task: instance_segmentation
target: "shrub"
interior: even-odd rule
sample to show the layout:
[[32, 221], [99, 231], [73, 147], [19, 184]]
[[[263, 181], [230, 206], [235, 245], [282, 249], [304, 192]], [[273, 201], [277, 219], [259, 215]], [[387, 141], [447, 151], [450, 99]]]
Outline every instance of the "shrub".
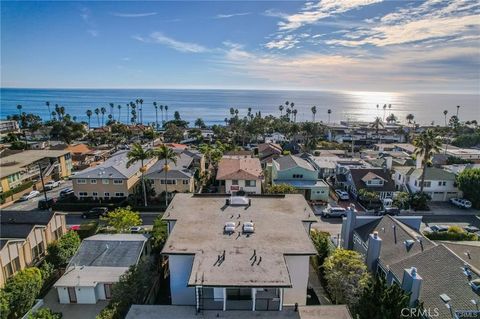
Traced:
[[62, 317], [61, 313], [57, 313], [51, 312], [53, 311], [48, 308], [42, 308], [33, 313], [28, 316], [28, 319], [61, 319]]
[[294, 187], [288, 184], [277, 184], [271, 186], [266, 189], [266, 193], [269, 194], [294, 194], [298, 193], [297, 189]]
[[7, 198], [15, 194], [25, 190], [33, 186], [33, 182], [32, 181], [28, 181], [30, 182], [27, 182], [0, 194], [0, 203], [4, 203]]
[[131, 227], [140, 225], [142, 224], [142, 220], [139, 215], [139, 213], [131, 210], [131, 207], [127, 206], [126, 208], [118, 208], [113, 211], [109, 212], [106, 217], [101, 218], [106, 221], [108, 225], [114, 228], [116, 232], [125, 232], [129, 231]]
[[429, 200], [431, 199], [429, 195], [425, 193], [418, 192], [410, 196], [411, 197], [410, 204], [413, 209], [416, 210], [429, 210], [428, 203]]
[[322, 231], [312, 230], [311, 233], [311, 238], [314, 245], [317, 251], [317, 256], [316, 256], [318, 263], [318, 265], [323, 265], [324, 262], [326, 258], [327, 258], [331, 251], [330, 237], [330, 233]]
[[50, 244], [47, 249], [48, 254], [46, 258], [49, 263], [53, 264], [55, 268], [61, 267], [66, 265], [71, 257], [75, 254], [77, 250], [80, 245], [80, 239], [79, 234], [73, 231], [70, 231], [65, 234], [57, 241]]
[[78, 231], [76, 231], [81, 239], [83, 239], [89, 237], [93, 235], [97, 232], [98, 227], [98, 223], [99, 224], [97, 220], [93, 220], [93, 221], [82, 223]]
[[448, 232], [438, 232], [426, 233], [425, 236], [430, 239], [432, 240], [436, 240], [457, 241], [476, 241], [478, 240], [478, 236], [476, 234], [470, 233], [463, 231], [464, 232], [459, 232], [453, 231], [455, 232], [446, 231]]
[[459, 185], [459, 189], [464, 193], [465, 198], [469, 199], [472, 203], [475, 208], [480, 208], [480, 169], [467, 169], [458, 175], [457, 180]]

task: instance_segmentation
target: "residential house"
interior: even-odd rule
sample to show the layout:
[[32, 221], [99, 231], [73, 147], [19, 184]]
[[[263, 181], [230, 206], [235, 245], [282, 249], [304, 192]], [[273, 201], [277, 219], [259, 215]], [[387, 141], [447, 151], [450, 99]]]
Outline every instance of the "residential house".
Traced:
[[104, 162], [97, 166], [85, 169], [72, 177], [73, 185], [73, 189], [76, 197], [81, 198], [107, 199], [114, 198], [124, 198], [133, 193], [135, 185], [139, 182], [141, 175], [141, 169], [146, 171], [158, 160], [154, 158], [147, 160], [142, 164], [139, 160], [127, 168], [128, 156], [128, 151], [124, 150], [116, 153]]
[[358, 197], [360, 189], [365, 189], [371, 192], [377, 193], [381, 200], [388, 199], [393, 199], [394, 193], [396, 191], [394, 181], [393, 181], [389, 170], [380, 168], [362, 168], [356, 169], [350, 169], [346, 175], [346, 189], [356, 198]]
[[329, 186], [323, 180], [319, 179], [319, 173], [311, 163], [297, 156], [291, 155], [287, 155], [272, 161], [272, 184], [287, 184], [294, 187], [305, 196], [306, 200], [319, 201], [328, 201], [329, 195]]
[[10, 155], [0, 157], [0, 175], [1, 183], [0, 192], [6, 192], [28, 182], [35, 182], [40, 188], [40, 170], [42, 170], [42, 174], [45, 182], [51, 179], [61, 179], [66, 178], [71, 175], [72, 166], [71, 155], [70, 151], [38, 150], [26, 150], [28, 151], [11, 152]]
[[300, 194], [280, 195], [275, 197], [258, 195], [247, 197], [204, 194], [177, 194], [161, 218], [167, 222], [169, 235], [162, 252], [169, 259], [171, 303], [176, 306], [185, 305], [194, 306], [196, 311], [211, 310], [227, 311], [234, 310], [282, 310], [284, 306], [297, 304], [301, 306], [306, 304], [310, 257], [317, 253], [309, 237], [310, 225], [316, 221], [313, 211]]
[[36, 265], [44, 258], [48, 244], [56, 240], [66, 233], [66, 227], [65, 214], [57, 212], [47, 211], [2, 211], [0, 215], [1, 228], [0, 239], [0, 266], [2, 271], [0, 273], [0, 287], [3, 287], [7, 279], [19, 271], [27, 267]]
[[470, 300], [478, 300], [478, 293], [472, 284], [473, 280], [479, 279], [478, 264], [478, 259], [471, 260], [470, 256], [480, 254], [480, 247], [476, 246], [457, 245], [454, 249], [452, 245], [434, 242], [420, 234], [421, 216], [408, 216], [392, 217], [388, 215], [383, 217], [367, 216], [359, 216], [349, 209], [342, 225], [342, 241], [344, 249], [352, 249], [360, 253], [363, 257], [368, 269], [378, 276], [385, 278], [388, 285], [396, 284], [406, 292], [410, 294], [410, 306], [415, 307], [421, 303], [423, 309], [431, 309], [423, 314], [422, 318], [455, 318], [478, 317], [479, 313], [477, 305]]
[[4, 120], [0, 121], [0, 134], [16, 133], [19, 132], [19, 126], [17, 121], [9, 120]]
[[267, 143], [274, 143], [279, 144], [287, 142], [289, 140], [283, 134], [276, 132], [273, 133], [266, 136], [265, 135], [264, 142]]
[[77, 170], [86, 168], [96, 161], [97, 156], [95, 155], [94, 150], [87, 145], [83, 143], [78, 143], [80, 144], [76, 144], [70, 145], [60, 144], [50, 148], [51, 149], [61, 150], [65, 150], [70, 152], [72, 157], [72, 162], [73, 168]]
[[264, 177], [261, 165], [258, 158], [247, 157], [225, 156], [219, 161], [216, 180], [220, 182], [222, 187], [224, 187], [225, 193], [235, 193], [241, 191], [251, 194], [261, 194], [262, 190], [262, 184]]
[[[432, 201], [448, 201], [450, 198], [461, 197], [462, 193], [458, 188], [456, 182], [456, 174], [441, 168], [433, 167], [427, 167], [425, 173], [424, 186], [423, 191], [430, 195]], [[394, 180], [396, 189], [402, 191], [413, 193], [419, 192], [421, 188], [421, 178], [423, 170], [422, 168], [408, 167], [396, 167], [394, 171]]]
[[185, 152], [181, 152], [176, 159], [176, 164], [170, 161], [168, 163], [168, 168], [165, 175], [165, 160], [160, 160], [151, 166], [145, 174], [145, 179], [151, 181], [156, 195], [161, 194], [165, 192], [165, 184], [167, 184], [169, 194], [170, 193], [195, 192], [195, 184], [194, 177], [195, 169], [193, 165], [194, 158], [190, 156]]
[[142, 257], [147, 257], [151, 251], [148, 242], [149, 236], [142, 234], [99, 234], [87, 238], [83, 240], [77, 252], [68, 265], [65, 272], [59, 280], [53, 285], [57, 291], [60, 304], [94, 304], [101, 300], [107, 300], [111, 298], [112, 294], [112, 287], [127, 270], [130, 266], [138, 264]]
[[271, 163], [273, 159], [275, 159], [281, 156], [282, 152], [282, 148], [279, 144], [271, 143], [262, 143], [258, 145], [258, 156], [263, 167], [267, 164]]
[[441, 152], [448, 156], [454, 157], [475, 162], [476, 163], [480, 163], [480, 149], [466, 148], [462, 148], [456, 147], [452, 145], [448, 145], [444, 144]]

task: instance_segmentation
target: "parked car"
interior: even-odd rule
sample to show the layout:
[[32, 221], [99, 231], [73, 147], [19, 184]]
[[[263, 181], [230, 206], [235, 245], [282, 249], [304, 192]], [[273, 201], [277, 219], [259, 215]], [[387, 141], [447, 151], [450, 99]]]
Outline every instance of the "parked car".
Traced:
[[326, 218], [335, 217], [346, 217], [346, 209], [342, 207], [336, 206], [332, 206], [328, 205], [322, 212], [322, 216]]
[[94, 208], [93, 208], [89, 211], [82, 214], [82, 218], [86, 219], [87, 218], [98, 218], [102, 216], [106, 216], [108, 212], [108, 208], [106, 207], [96, 207]]
[[54, 198], [47, 198], [47, 200], [43, 199], [39, 200], [38, 205], [38, 209], [39, 209], [43, 210], [52, 208], [56, 201], [56, 199]]
[[400, 210], [398, 207], [392, 206], [391, 207], [387, 207], [381, 210], [376, 212], [376, 214], [381, 216], [384, 215], [388, 215], [395, 216], [400, 214]]
[[60, 198], [64, 198], [69, 197], [73, 195], [74, 195], [74, 193], [73, 189], [69, 188], [67, 188], [62, 190], [61, 190], [59, 194]]
[[46, 183], [44, 188], [47, 190], [52, 190], [52, 189], [60, 186], [60, 182], [58, 181], [48, 181], [50, 182]]
[[470, 233], [476, 233], [480, 231], [480, 229], [478, 227], [471, 225], [467, 226], [466, 227], [465, 225], [464, 230]]
[[26, 201], [32, 198], [36, 197], [40, 195], [40, 192], [35, 190], [32, 191], [28, 193], [23, 194], [21, 198], [18, 200], [22, 201]]
[[336, 190], [335, 191], [335, 192], [338, 196], [340, 200], [348, 200], [350, 199], [349, 194], [345, 191], [338, 189]]
[[142, 233], [144, 230], [145, 229], [141, 226], [134, 226], [130, 228], [130, 232], [133, 233]]
[[465, 199], [457, 198], [451, 198], [450, 201], [452, 204], [458, 207], [463, 208], [467, 208], [467, 209], [472, 207], [472, 203], [469, 201]]
[[433, 232], [447, 232], [449, 227], [445, 225], [433, 225], [429, 227], [426, 227], [424, 230], [424, 232], [430, 233]]

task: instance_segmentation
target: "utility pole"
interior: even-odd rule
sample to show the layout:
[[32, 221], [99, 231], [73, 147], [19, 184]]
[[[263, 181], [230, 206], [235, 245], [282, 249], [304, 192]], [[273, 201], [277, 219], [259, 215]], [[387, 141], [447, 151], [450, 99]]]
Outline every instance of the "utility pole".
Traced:
[[40, 163], [38, 163], [39, 170], [42, 186], [43, 191], [44, 195], [44, 198], [47, 205], [48, 205], [47, 202], [48, 204], [48, 199], [45, 187], [45, 183], [44, 182], [42, 168]]

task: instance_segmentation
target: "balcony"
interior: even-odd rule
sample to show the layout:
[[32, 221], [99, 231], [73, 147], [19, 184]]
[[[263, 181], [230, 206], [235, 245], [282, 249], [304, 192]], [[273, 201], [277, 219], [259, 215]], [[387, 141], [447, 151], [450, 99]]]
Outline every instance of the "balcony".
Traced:
[[250, 288], [226, 288], [226, 298], [225, 305], [224, 304], [223, 288], [200, 288], [198, 292], [199, 294], [199, 310], [223, 310], [225, 306], [225, 311], [234, 310], [241, 310], [252, 311], [255, 303], [255, 311], [278, 311], [280, 308], [280, 289], [275, 288], [263, 289], [257, 288], [255, 292]]

